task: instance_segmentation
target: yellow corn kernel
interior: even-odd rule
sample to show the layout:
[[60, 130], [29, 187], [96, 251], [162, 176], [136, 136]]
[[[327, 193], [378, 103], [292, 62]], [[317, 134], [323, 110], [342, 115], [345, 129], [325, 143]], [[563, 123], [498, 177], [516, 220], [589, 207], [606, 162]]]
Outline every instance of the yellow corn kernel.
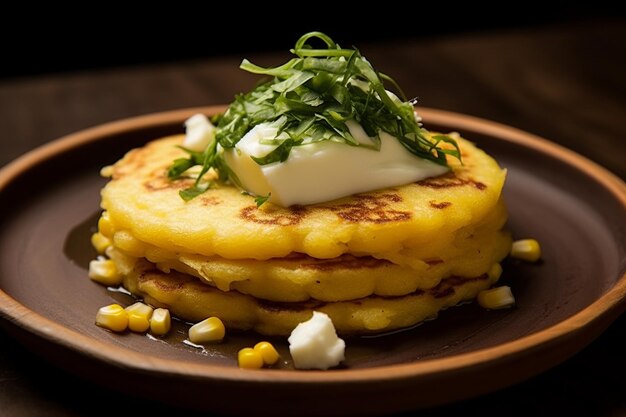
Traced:
[[101, 216], [98, 222], [98, 229], [100, 233], [106, 237], [110, 238], [112, 237], [114, 232], [114, 228], [112, 223], [108, 214], [108, 212], [104, 211]]
[[261, 353], [250, 347], [241, 349], [238, 353], [238, 367], [246, 369], [259, 369], [263, 367], [264, 361]]
[[478, 295], [478, 302], [483, 308], [490, 309], [501, 309], [510, 307], [515, 304], [515, 299], [509, 286], [501, 286], [490, 289], [481, 291]]
[[117, 304], [112, 304], [107, 306], [100, 308], [96, 316], [96, 325], [117, 332], [121, 332], [127, 329], [128, 323], [128, 315], [125, 309]]
[[91, 237], [91, 241], [92, 245], [96, 250], [98, 253], [103, 254], [106, 250], [111, 244], [111, 240], [100, 233], [98, 232], [94, 233]]
[[152, 334], [157, 335], [164, 335], [168, 333], [171, 327], [171, 320], [170, 313], [168, 309], [160, 308], [156, 308], [153, 312], [152, 316], [150, 320], [150, 330]]
[[142, 333], [146, 331], [150, 328], [150, 319], [153, 313], [153, 308], [141, 302], [138, 302], [134, 304], [125, 308], [128, 314], [128, 327], [131, 331], [135, 332]]
[[123, 278], [118, 272], [115, 264], [112, 260], [108, 260], [102, 257], [98, 257], [98, 259], [94, 260], [89, 263], [89, 271], [88, 276], [93, 280], [102, 284], [110, 286], [115, 286], [121, 284]]
[[491, 280], [497, 281], [500, 277], [503, 271], [502, 266], [498, 263], [494, 263], [491, 267], [488, 272], [488, 275]]
[[263, 360], [266, 365], [272, 365], [276, 363], [279, 359], [279, 355], [274, 346], [270, 343], [266, 341], [263, 341], [256, 344], [253, 349], [261, 354]]
[[225, 327], [222, 321], [216, 317], [210, 317], [192, 326], [189, 330], [189, 340], [194, 343], [219, 342], [225, 337]]
[[113, 176], [114, 170], [113, 166], [112, 165], [108, 165], [101, 168], [100, 172], [100, 176], [104, 177], [105, 178], [109, 178]]
[[540, 245], [537, 240], [533, 239], [524, 239], [513, 242], [511, 250], [511, 257], [522, 260], [530, 262], [535, 262], [539, 260], [541, 256], [541, 249]]

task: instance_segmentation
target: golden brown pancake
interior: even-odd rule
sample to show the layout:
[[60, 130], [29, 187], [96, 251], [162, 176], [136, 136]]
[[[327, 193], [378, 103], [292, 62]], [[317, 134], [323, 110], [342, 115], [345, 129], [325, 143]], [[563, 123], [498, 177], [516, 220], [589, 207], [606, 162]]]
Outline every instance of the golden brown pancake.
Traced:
[[138, 261], [131, 272], [125, 277], [124, 284], [132, 293], [140, 296], [152, 305], [167, 308], [178, 317], [194, 322], [213, 316], [219, 317], [228, 329], [253, 330], [264, 335], [289, 335], [298, 323], [308, 320], [314, 311], [326, 313], [331, 318], [336, 329], [341, 335], [375, 333], [408, 327], [435, 317], [439, 311], [475, 297], [478, 292], [491, 286], [497, 279], [499, 275], [486, 273], [476, 277], [448, 277], [435, 287], [428, 290], [419, 290], [407, 295], [396, 297], [371, 296], [354, 300], [337, 302], [324, 302], [313, 300], [291, 303], [269, 302], [233, 291], [225, 292], [205, 284], [190, 276], [173, 271], [168, 274], [157, 269], [147, 261]]
[[102, 205], [117, 230], [126, 230], [138, 240], [169, 251], [221, 257], [228, 259], [265, 259], [285, 257], [292, 253], [302, 253], [318, 259], [330, 259], [348, 253], [358, 256], [369, 255], [399, 264], [410, 264], [416, 259], [438, 256], [453, 243], [456, 231], [479, 223], [493, 211], [499, 201], [505, 173], [492, 158], [468, 142], [459, 139], [464, 165], [450, 158], [452, 173], [411, 184], [352, 196], [326, 203], [302, 207], [282, 208], [269, 203], [257, 208], [253, 198], [228, 185], [216, 186], [187, 203], [179, 197], [178, 191], [189, 186], [194, 179], [168, 181], [166, 171], [174, 159], [184, 156], [184, 152], [174, 146], [182, 143], [183, 135], [152, 142], [142, 148], [131, 151], [114, 166], [112, 179], [102, 191]]
[[318, 259], [302, 254], [295, 253], [283, 258], [274, 258], [262, 261], [252, 259], [232, 260], [215, 256], [209, 257], [197, 255], [166, 253], [162, 250], [146, 245], [122, 233], [114, 233], [113, 241], [116, 249], [133, 258], [145, 258], [164, 271], [176, 270], [199, 278], [223, 291], [235, 290], [265, 300], [290, 302], [307, 300], [311, 298], [322, 301], [341, 301], [365, 297], [373, 294], [385, 296], [397, 296], [411, 293], [418, 289], [426, 289], [436, 286], [445, 276], [478, 276], [505, 257], [510, 247], [510, 235], [503, 231], [483, 232], [467, 235], [442, 255], [414, 262], [413, 266], [399, 265], [384, 259], [346, 254], [332, 259]]

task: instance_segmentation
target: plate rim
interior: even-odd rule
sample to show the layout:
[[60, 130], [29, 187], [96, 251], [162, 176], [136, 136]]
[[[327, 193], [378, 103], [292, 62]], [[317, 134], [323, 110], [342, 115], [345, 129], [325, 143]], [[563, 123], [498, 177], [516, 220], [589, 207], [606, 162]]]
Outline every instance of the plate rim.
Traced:
[[[515, 340], [465, 353], [439, 358], [367, 368], [320, 371], [276, 370], [246, 370], [207, 363], [201, 364], [147, 355], [82, 334], [33, 311], [0, 289], [0, 316], [29, 333], [76, 352], [106, 363], [148, 374], [164, 374], [219, 381], [307, 384], [315, 383], [336, 384], [367, 382], [382, 382], [401, 379], [425, 378], [439, 374], [458, 371], [508, 359], [591, 328], [595, 322], [604, 320], [605, 327], [626, 310], [626, 270], [614, 286], [581, 311], [547, 328]], [[417, 107], [418, 111], [426, 123], [445, 125], [486, 135], [547, 154], [575, 168], [596, 181], [612, 194], [626, 210], [626, 184], [614, 174], [592, 161], [566, 148], [533, 134], [496, 122], [468, 115], [437, 109]], [[224, 105], [186, 108], [133, 117], [96, 126], [60, 138], [27, 152], [0, 170], [0, 192], [17, 177], [39, 163], [75, 148], [121, 133], [180, 122], [196, 113], [212, 114], [224, 110]], [[594, 338], [588, 337], [585, 345]]]

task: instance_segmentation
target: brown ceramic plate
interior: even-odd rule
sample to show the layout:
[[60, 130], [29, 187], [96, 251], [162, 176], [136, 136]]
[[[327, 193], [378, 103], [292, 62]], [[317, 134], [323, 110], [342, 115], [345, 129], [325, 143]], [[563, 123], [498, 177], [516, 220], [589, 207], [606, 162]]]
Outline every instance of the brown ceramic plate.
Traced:
[[[93, 325], [96, 309], [113, 301], [130, 304], [129, 296], [109, 291], [87, 279], [87, 262], [95, 256], [89, 244], [89, 233], [94, 230], [99, 203], [99, 190], [105, 182], [98, 175], [99, 168], [120, 158], [129, 149], [164, 135], [182, 132], [181, 121], [197, 111], [213, 113], [221, 108], [183, 110], [129, 119], [80, 132], [33, 151], [0, 171], [0, 314], [6, 319], [1, 322], [31, 349], [71, 371], [102, 382], [116, 381], [117, 388], [134, 387], [132, 393], [224, 412], [297, 412], [301, 414], [366, 414], [404, 410], [457, 400], [503, 387], [534, 375], [566, 359], [590, 342], [624, 310], [626, 289], [626, 189], [622, 182], [590, 161], [544, 140], [518, 130], [476, 118], [434, 110], [420, 110], [430, 130], [457, 130], [496, 157], [509, 172], [505, 192], [510, 212], [509, 228], [517, 238], [532, 236], [542, 243], [544, 254], [541, 264], [507, 263], [503, 278], [513, 289], [519, 305], [512, 310], [487, 312], [472, 304], [444, 311], [438, 319], [408, 331], [381, 337], [348, 339], [346, 367], [330, 371], [294, 371], [287, 360], [277, 369], [247, 371], [236, 368], [235, 351], [262, 338], [254, 335], [233, 334], [222, 344], [198, 350], [182, 343], [186, 326], [180, 323], [165, 342], [136, 334], [115, 335]], [[284, 340], [274, 340], [285, 358], [289, 358]]]

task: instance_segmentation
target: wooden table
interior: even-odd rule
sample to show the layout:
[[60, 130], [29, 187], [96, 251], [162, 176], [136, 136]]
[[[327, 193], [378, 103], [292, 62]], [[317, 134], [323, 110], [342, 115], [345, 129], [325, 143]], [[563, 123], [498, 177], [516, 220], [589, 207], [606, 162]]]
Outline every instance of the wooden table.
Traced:
[[[626, 179], [626, 52], [626, 27], [625, 20], [607, 21], [415, 41], [360, 46], [361, 50], [381, 70], [394, 76], [409, 96], [419, 96], [419, 105], [450, 110], [486, 118], [524, 129], [564, 145], [600, 163], [621, 177]], [[31, 148], [68, 133], [115, 119], [164, 110], [229, 102], [235, 93], [250, 88], [257, 79], [238, 70], [238, 56], [199, 61], [0, 81], [0, 167]], [[489, 416], [510, 415], [580, 415], [611, 416], [626, 415], [626, 345], [621, 341], [626, 333], [626, 319], [624, 315], [598, 339], [575, 357], [533, 379], [477, 399], [426, 411], [423, 415], [436, 416], [451, 414]], [[160, 405], [109, 391], [73, 376], [40, 360], [0, 330], [0, 416], [49, 416], [112, 415], [119, 412], [152, 414], [177, 411]], [[277, 53], [250, 57], [261, 65], [279, 62], [286, 57]]]

